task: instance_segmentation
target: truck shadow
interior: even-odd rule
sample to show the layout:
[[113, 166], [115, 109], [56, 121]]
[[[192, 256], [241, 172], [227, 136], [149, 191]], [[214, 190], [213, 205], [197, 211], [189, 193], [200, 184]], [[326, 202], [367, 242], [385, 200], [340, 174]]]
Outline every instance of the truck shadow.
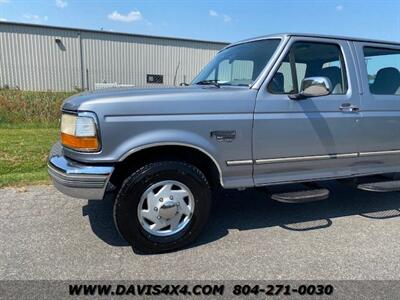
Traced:
[[96, 236], [108, 244], [114, 246], [130, 246], [119, 234], [114, 224], [113, 215], [113, 211], [114, 199], [115, 195], [111, 193], [107, 193], [103, 200], [88, 200], [88, 204], [82, 208], [83, 216], [87, 216], [89, 220], [91, 228]]
[[[339, 217], [352, 216], [356, 215], [367, 218], [372, 222], [393, 218], [400, 218], [400, 193], [374, 193], [362, 191], [346, 186], [335, 181], [330, 181], [320, 184], [331, 191], [330, 198], [326, 200], [301, 204], [287, 204], [274, 201], [270, 199], [269, 194], [278, 190], [297, 189], [293, 185], [289, 187], [282, 186], [274, 187], [267, 191], [263, 189], [251, 189], [241, 192], [234, 190], [220, 190], [215, 192], [213, 196], [214, 202], [209, 222], [197, 242], [188, 247], [194, 247], [212, 242], [226, 236], [231, 229], [242, 231], [280, 226], [282, 229], [297, 232], [316, 230], [323, 230], [335, 225], [334, 219]], [[129, 246], [120, 236], [114, 226], [112, 214], [113, 199], [112, 195], [107, 195], [103, 201], [97, 201], [89, 200], [88, 205], [83, 208], [84, 214], [88, 216], [93, 232], [103, 241], [114, 246]]]

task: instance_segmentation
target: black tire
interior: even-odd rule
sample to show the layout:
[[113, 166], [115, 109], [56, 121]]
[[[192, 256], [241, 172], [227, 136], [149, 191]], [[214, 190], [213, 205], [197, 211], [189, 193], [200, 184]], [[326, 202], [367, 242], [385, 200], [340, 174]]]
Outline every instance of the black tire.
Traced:
[[[191, 243], [196, 239], [207, 222], [211, 206], [211, 192], [209, 184], [204, 174], [196, 167], [189, 163], [178, 161], [160, 161], [147, 164], [134, 172], [124, 181], [117, 195], [114, 206], [114, 221], [117, 228], [122, 237], [132, 246], [134, 251], [138, 253], [149, 254], [167, 252], [181, 248]], [[142, 195], [151, 185], [164, 180], [175, 180], [181, 182], [189, 188], [193, 195], [195, 204], [193, 214], [189, 223], [183, 230], [171, 236], [163, 237], [153, 235], [143, 229], [139, 221], [137, 214], [137, 209]]]

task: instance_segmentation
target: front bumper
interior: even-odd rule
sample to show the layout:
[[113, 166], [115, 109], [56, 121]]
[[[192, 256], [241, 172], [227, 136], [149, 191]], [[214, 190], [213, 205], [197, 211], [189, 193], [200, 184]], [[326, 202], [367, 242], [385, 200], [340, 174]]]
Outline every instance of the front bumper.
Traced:
[[112, 166], [95, 166], [82, 164], [68, 159], [63, 156], [61, 144], [58, 142], [53, 146], [48, 159], [48, 172], [53, 181], [54, 186], [61, 192], [69, 196], [76, 198], [95, 200], [103, 199], [109, 179], [114, 169]]

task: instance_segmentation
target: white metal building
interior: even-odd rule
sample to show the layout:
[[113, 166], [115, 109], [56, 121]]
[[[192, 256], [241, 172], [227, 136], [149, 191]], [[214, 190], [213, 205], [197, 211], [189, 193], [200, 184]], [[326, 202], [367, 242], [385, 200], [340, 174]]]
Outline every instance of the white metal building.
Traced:
[[0, 22], [0, 87], [8, 86], [12, 88], [18, 87], [23, 90], [51, 91], [71, 91], [75, 89], [93, 89], [97, 85], [104, 83], [110, 84], [143, 86], [150, 85], [178, 85], [182, 82], [190, 82], [205, 64], [228, 43], [186, 39], [111, 32], [82, 29], [77, 29], [31, 24]]

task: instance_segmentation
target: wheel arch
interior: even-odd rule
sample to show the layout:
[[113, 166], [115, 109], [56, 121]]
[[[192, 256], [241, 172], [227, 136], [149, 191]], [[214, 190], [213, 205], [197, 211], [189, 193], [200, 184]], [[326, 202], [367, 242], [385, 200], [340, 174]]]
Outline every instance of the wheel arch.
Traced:
[[200, 169], [206, 176], [212, 186], [220, 185], [224, 187], [222, 170], [215, 157], [206, 150], [201, 147], [192, 144], [180, 142], [161, 142], [157, 143], [148, 144], [132, 149], [124, 154], [119, 160], [113, 173], [110, 180], [116, 186], [120, 185], [126, 176], [135, 169], [149, 162], [157, 160], [164, 160], [173, 159], [185, 161], [194, 165]]

